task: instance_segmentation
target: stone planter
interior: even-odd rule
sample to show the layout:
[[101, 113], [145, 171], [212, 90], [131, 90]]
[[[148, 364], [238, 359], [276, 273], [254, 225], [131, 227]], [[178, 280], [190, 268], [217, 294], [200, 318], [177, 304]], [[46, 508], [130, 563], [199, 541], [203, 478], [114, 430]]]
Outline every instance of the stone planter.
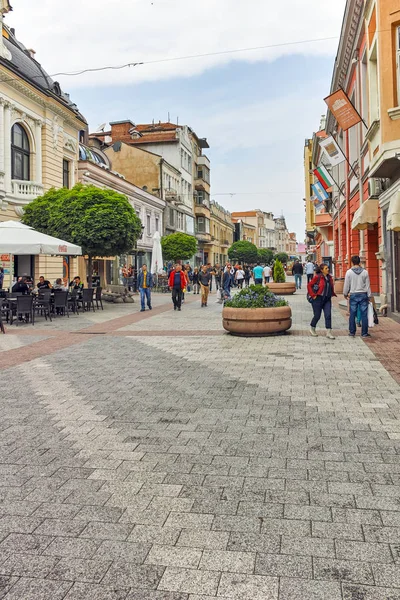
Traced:
[[285, 283], [268, 283], [267, 286], [269, 290], [278, 296], [285, 295], [291, 295], [295, 293], [296, 291], [296, 286], [294, 282], [290, 282], [286, 281]]
[[342, 278], [338, 279], [335, 279], [334, 282], [334, 287], [336, 294], [343, 294], [344, 283], [344, 279]]
[[222, 315], [223, 317], [223, 326], [225, 330], [235, 335], [250, 336], [262, 336], [282, 333], [290, 329], [292, 322], [291, 317], [292, 313], [289, 305], [284, 307], [264, 308], [240, 308], [224, 307]]

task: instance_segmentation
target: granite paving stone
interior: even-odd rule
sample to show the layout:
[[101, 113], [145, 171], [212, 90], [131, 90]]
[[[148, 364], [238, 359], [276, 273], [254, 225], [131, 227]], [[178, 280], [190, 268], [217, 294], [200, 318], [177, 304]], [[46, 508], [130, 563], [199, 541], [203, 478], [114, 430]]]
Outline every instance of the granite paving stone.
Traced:
[[[105, 306], [102, 310], [42, 324], [39, 316], [34, 335], [23, 327], [0, 338], [0, 367], [7, 379], [0, 400], [0, 597], [9, 600], [200, 600], [400, 600], [400, 418], [400, 387], [375, 354], [374, 337], [370, 343], [347, 338], [345, 316], [334, 307], [333, 319], [337, 340], [309, 337], [310, 307], [302, 290], [289, 298], [294, 324], [288, 335], [265, 338], [236, 338], [222, 332], [221, 307], [210, 299], [206, 317], [196, 295], [188, 294], [181, 313], [172, 311], [169, 294], [153, 294], [154, 311], [140, 314], [138, 304]], [[121, 366], [129, 357], [129, 377], [121, 378]], [[76, 332], [96, 332], [104, 335], [80, 335]]]

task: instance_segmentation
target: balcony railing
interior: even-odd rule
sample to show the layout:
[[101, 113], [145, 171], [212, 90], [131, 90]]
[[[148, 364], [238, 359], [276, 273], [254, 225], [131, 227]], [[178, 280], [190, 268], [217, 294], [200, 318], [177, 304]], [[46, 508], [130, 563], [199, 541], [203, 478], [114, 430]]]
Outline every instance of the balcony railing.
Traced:
[[30, 181], [12, 180], [12, 196], [16, 198], [27, 200], [31, 200], [43, 194], [44, 189], [42, 184]]
[[210, 201], [207, 199], [196, 197], [195, 198], [195, 204], [199, 206], [203, 206], [210, 210]]
[[220, 245], [223, 246], [229, 246], [230, 244], [229, 245], [229, 240], [224, 239], [226, 240], [221, 239], [220, 241]]

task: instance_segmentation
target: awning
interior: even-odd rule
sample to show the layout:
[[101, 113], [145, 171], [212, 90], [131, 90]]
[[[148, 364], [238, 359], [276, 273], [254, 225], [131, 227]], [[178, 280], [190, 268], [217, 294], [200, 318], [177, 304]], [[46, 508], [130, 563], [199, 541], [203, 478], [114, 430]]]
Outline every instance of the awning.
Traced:
[[378, 222], [379, 210], [379, 200], [370, 198], [364, 202], [355, 213], [354, 216], [351, 227], [354, 229], [363, 230], [368, 229], [368, 226], [374, 224]]
[[395, 194], [390, 202], [387, 217], [387, 230], [396, 231], [400, 231], [400, 191]]
[[82, 255], [82, 251], [81, 247], [63, 240], [47, 235], [37, 231], [30, 227], [25, 225], [18, 221], [6, 221], [0, 223], [0, 253], [16, 255], [38, 255], [42, 254], [51, 255]]

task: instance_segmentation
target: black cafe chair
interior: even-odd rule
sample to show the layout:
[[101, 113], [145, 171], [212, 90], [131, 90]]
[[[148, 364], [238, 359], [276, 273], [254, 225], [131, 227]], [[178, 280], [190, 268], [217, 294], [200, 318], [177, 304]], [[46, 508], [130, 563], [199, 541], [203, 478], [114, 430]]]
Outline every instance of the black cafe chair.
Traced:
[[54, 294], [54, 298], [53, 309], [54, 315], [61, 314], [65, 316], [66, 313], [69, 319], [68, 291], [56, 290]]
[[35, 303], [35, 310], [42, 315], [44, 314], [46, 321], [48, 316], [51, 322], [52, 321], [51, 314], [51, 290], [45, 289], [39, 291], [39, 293]]
[[94, 299], [94, 288], [86, 288], [82, 290], [82, 296], [78, 301], [80, 304], [81, 302], [84, 312], [85, 310], [89, 311], [93, 308], [93, 312], [95, 312]]
[[99, 286], [95, 288], [95, 300], [97, 309], [99, 309], [99, 303], [100, 305], [102, 310], [105, 310], [103, 309], [102, 296], [102, 287]]
[[16, 317], [17, 327], [20, 319], [20, 317], [24, 317], [31, 320], [32, 325], [34, 325], [34, 314], [35, 316], [34, 307], [34, 300], [33, 296], [29, 295], [23, 295], [17, 297]]

